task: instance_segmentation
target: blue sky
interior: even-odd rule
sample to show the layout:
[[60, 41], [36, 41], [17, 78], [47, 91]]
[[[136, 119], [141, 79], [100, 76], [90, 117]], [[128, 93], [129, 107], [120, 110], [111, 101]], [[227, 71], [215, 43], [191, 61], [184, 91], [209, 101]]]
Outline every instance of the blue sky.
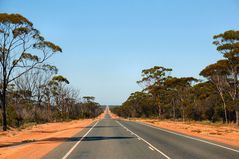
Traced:
[[35, 28], [40, 30], [47, 40], [54, 42], [62, 47], [63, 53], [55, 56], [49, 61], [59, 67], [60, 73], [68, 78], [73, 86], [79, 89], [81, 96], [88, 95], [95, 96], [97, 101], [103, 104], [120, 104], [126, 100], [130, 93], [141, 89], [135, 82], [140, 79], [142, 69], [148, 68], [158, 65], [173, 68], [173, 76], [193, 76], [199, 78], [199, 72], [207, 65], [221, 58], [220, 54], [216, 52], [215, 48], [212, 44], [212, 36], [230, 29], [235, 29], [239, 30], [239, 0], [201, 0], [196, 1], [188, 0], [37, 0], [0, 0], [0, 12], [15, 13], [19, 13], [26, 17], [34, 23]]

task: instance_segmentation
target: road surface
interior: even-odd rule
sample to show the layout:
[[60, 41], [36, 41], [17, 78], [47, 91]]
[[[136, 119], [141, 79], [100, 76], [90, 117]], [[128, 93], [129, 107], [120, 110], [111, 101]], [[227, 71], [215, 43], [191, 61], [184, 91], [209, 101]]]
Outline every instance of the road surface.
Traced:
[[181, 159], [239, 159], [239, 149], [216, 143], [209, 142], [201, 139], [183, 135], [158, 128], [140, 123], [128, 121], [117, 120], [111, 119], [107, 113], [104, 119], [97, 122], [95, 122], [71, 138], [43, 157], [45, 159], [111, 159]]

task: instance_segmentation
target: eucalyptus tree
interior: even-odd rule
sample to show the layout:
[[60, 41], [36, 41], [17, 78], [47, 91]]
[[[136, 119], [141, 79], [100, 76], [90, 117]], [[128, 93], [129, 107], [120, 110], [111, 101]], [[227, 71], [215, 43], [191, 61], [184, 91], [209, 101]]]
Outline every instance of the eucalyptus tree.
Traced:
[[83, 100], [88, 103], [90, 102], [94, 102], [95, 98], [94, 96], [85, 96], [84, 95]]
[[239, 104], [238, 106], [239, 100], [239, 95], [238, 91], [239, 85], [238, 79], [239, 73], [239, 31], [234, 30], [230, 30], [223, 33], [216, 35], [213, 37], [215, 41], [212, 43], [215, 44], [217, 47], [217, 49], [223, 56], [227, 61], [229, 75], [227, 77], [229, 85], [229, 89], [228, 92], [232, 99], [234, 107], [234, 109], [236, 113], [236, 122], [238, 126], [239, 124]]
[[[57, 75], [53, 77], [52, 80], [49, 81], [47, 86], [46, 89], [46, 96], [47, 94], [49, 99], [51, 93], [54, 98], [55, 106], [55, 107], [58, 111], [59, 113], [60, 111], [61, 116], [63, 116], [64, 110], [64, 99], [66, 95], [64, 90], [65, 86], [66, 85], [70, 83], [67, 78], [61, 75]], [[48, 103], [48, 109], [50, 112], [50, 106], [51, 108], [50, 102], [49, 100]]]
[[[157, 110], [153, 105], [152, 96], [150, 94], [143, 92], [133, 92], [135, 93], [131, 93], [131, 94], [128, 98], [122, 105], [125, 109], [128, 109], [127, 113], [128, 113], [128, 116], [133, 117], [149, 117], [154, 115], [157, 114]], [[127, 114], [122, 114], [125, 116], [127, 116]]]
[[158, 114], [160, 118], [162, 115], [162, 110], [160, 97], [161, 93], [160, 92], [165, 89], [164, 84], [165, 80], [167, 79], [169, 75], [172, 70], [171, 68], [167, 68], [160, 66], [154, 66], [153, 68], [149, 68], [149, 69], [142, 70], [142, 75], [141, 73], [142, 79], [139, 81], [137, 81], [138, 84], [142, 84], [145, 88], [143, 89], [153, 95], [153, 97], [155, 101], [158, 108]]
[[227, 110], [226, 97], [227, 92], [228, 94], [228, 89], [230, 86], [230, 84], [228, 82], [228, 76], [230, 75], [229, 68], [229, 61], [227, 60], [219, 60], [217, 63], [209, 65], [203, 69], [200, 73], [200, 75], [206, 78], [215, 85], [219, 95], [220, 95], [221, 100], [222, 100], [224, 112], [224, 117], [227, 124], [228, 122]]
[[204, 81], [206, 82], [201, 82], [194, 85], [193, 88], [193, 94], [194, 100], [193, 98], [195, 108], [193, 114], [194, 112], [194, 120], [209, 120], [213, 122], [214, 122], [220, 119], [221, 117], [221, 110], [223, 110], [223, 107], [221, 107], [222, 103], [222, 101], [217, 89], [215, 85], [210, 81]]
[[172, 92], [176, 92], [174, 94], [179, 101], [180, 101], [181, 115], [183, 119], [184, 122], [186, 117], [185, 111], [190, 104], [191, 104], [190, 97], [192, 87], [192, 83], [195, 82], [199, 81], [198, 80], [192, 77], [181, 77], [183, 78], [170, 77], [165, 81], [165, 85], [167, 88], [168, 89], [174, 91]]
[[167, 109], [169, 112], [168, 116], [171, 117], [175, 120], [179, 115], [178, 111], [180, 107], [179, 106], [180, 104], [178, 103], [180, 103], [178, 98], [177, 95], [177, 91], [175, 89], [171, 89], [169, 86], [165, 91], [164, 94], [164, 103], [166, 107], [167, 105]]
[[99, 103], [95, 102], [95, 97], [93, 96], [84, 96], [83, 98], [83, 102], [82, 102], [80, 107], [81, 109], [81, 117], [86, 118], [90, 118], [95, 117], [101, 112], [102, 112], [101, 108], [98, 106], [100, 106]]
[[33, 23], [26, 18], [19, 14], [12, 14], [0, 13], [0, 65], [1, 69], [0, 73], [1, 87], [0, 96], [2, 112], [2, 122], [4, 132], [7, 128], [7, 120], [6, 111], [7, 101], [6, 97], [8, 85], [15, 80], [30, 70], [35, 69], [41, 69], [46, 61], [55, 53], [62, 52], [61, 48], [53, 43], [45, 40], [43, 36], [41, 36], [39, 31], [33, 27]]

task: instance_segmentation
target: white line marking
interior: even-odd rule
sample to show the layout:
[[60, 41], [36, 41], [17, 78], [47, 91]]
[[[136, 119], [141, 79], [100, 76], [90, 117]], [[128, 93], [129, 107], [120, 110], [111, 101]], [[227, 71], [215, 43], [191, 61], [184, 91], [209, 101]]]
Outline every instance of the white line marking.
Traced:
[[239, 150], [238, 150], [224, 146], [214, 143], [204, 140], [200, 139], [185, 135], [176, 133], [176, 132], [169, 131], [164, 129], [162, 129], [158, 127], [157, 127], [147, 124], [140, 122], [134, 122], [136, 123], [147, 126], [153, 128], [158, 129], [165, 132], [180, 136], [194, 140], [198, 141], [212, 145], [222, 148], [233, 151], [239, 153]]
[[159, 150], [147, 141], [135, 133], [130, 130], [118, 121], [116, 121], [119, 125], [126, 129], [137, 137], [139, 138], [147, 144], [152, 148], [158, 152], [166, 158], [168, 159], [172, 159], [170, 157], [165, 154], [161, 151]]
[[153, 151], [155, 150], [152, 148], [153, 147], [148, 146], [150, 150], [151, 149]]
[[64, 155], [62, 159], [66, 159], [70, 154], [79, 144], [89, 133], [98, 123], [100, 121], [97, 121], [84, 135], [71, 149], [65, 154], [65, 157]]

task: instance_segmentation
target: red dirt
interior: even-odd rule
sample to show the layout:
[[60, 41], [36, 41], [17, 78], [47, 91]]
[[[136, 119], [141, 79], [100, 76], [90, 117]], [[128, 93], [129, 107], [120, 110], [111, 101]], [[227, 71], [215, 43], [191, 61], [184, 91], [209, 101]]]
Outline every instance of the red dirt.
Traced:
[[[239, 147], [239, 127], [234, 124], [228, 124], [230, 125], [222, 124], [217, 124], [198, 122], [187, 122], [171, 121], [167, 120], [147, 119], [138, 119], [140, 118], [132, 119], [127, 119], [121, 118], [122, 120], [130, 120], [142, 122], [158, 127], [188, 135], [198, 137], [209, 140], [214, 141], [221, 143], [223, 143], [234, 146]], [[120, 118], [115, 114], [114, 114], [109, 111], [110, 116], [114, 119], [116, 119]]]
[[134, 120], [142, 122], [159, 127], [170, 130], [176, 132], [182, 133], [188, 135], [202, 138], [218, 142], [223, 143], [234, 146], [239, 147], [239, 128], [235, 125], [218, 124], [214, 124], [198, 122], [186, 122], [157, 120], [155, 119], [132, 119]]
[[[5, 132], [0, 132], [0, 158], [3, 159], [34, 159], [40, 158], [49, 152], [69, 138], [73, 136], [94, 121], [93, 119], [85, 119], [83, 120], [76, 120], [68, 122], [54, 123], [41, 124], [31, 127], [25, 129], [20, 131], [16, 130], [13, 130]], [[99, 115], [95, 120], [99, 120], [103, 118], [104, 114]]]

